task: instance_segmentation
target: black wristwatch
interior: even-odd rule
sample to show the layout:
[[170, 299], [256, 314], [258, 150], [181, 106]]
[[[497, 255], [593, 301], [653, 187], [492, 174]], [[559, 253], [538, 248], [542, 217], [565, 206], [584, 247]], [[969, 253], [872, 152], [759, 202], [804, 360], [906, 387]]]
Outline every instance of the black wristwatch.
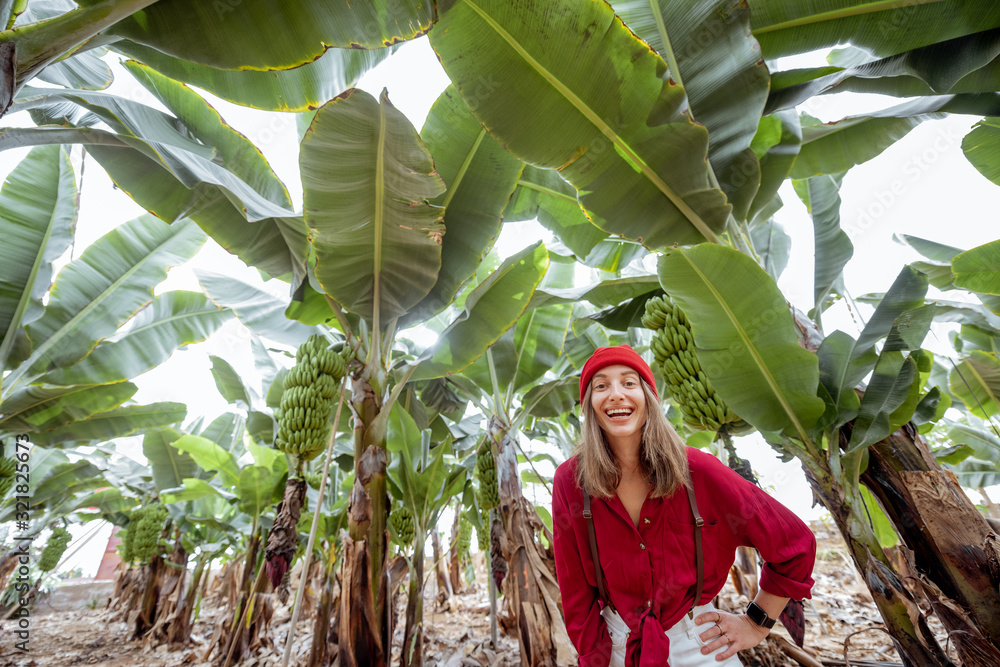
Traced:
[[751, 620], [759, 626], [769, 629], [773, 627], [776, 621], [770, 618], [764, 610], [754, 602], [750, 602], [745, 613]]

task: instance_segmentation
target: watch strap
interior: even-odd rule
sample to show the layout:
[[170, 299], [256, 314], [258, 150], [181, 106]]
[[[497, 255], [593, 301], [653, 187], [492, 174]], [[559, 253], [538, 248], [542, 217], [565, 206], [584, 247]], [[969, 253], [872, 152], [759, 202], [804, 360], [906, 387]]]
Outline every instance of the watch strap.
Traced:
[[775, 623], [775, 619], [771, 619], [763, 609], [754, 602], [751, 601], [746, 610], [747, 616], [757, 625], [771, 630]]

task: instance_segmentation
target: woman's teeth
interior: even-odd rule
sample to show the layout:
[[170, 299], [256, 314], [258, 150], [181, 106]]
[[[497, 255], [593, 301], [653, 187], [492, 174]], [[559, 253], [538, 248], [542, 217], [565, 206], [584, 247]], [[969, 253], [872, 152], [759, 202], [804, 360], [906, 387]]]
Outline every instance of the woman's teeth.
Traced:
[[606, 411], [606, 414], [610, 417], [629, 416], [633, 413], [631, 409], [621, 408], [623, 409], [614, 409]]

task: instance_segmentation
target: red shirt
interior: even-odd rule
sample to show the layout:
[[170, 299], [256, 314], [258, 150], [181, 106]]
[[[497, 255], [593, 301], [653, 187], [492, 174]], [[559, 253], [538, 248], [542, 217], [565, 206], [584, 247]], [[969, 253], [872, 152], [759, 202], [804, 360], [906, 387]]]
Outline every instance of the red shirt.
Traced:
[[[666, 498], [645, 498], [637, 529], [619, 498], [593, 498], [591, 507], [596, 530], [599, 554], [610, 598], [630, 630], [625, 665], [662, 666], [668, 663], [669, 641], [664, 633], [695, 605], [694, 521], [684, 488]], [[738, 546], [755, 547], [765, 560], [759, 584], [767, 592], [794, 599], [809, 598], [816, 547], [815, 538], [804, 522], [758, 487], [749, 483], [710, 454], [688, 447], [687, 454], [699, 511], [703, 518], [704, 588], [698, 605], [710, 602], [724, 586]], [[554, 557], [568, 634], [579, 652], [579, 667], [608, 667], [612, 643], [602, 616], [581, 493], [576, 481], [576, 457], [561, 464], [555, 472], [553, 495]]]

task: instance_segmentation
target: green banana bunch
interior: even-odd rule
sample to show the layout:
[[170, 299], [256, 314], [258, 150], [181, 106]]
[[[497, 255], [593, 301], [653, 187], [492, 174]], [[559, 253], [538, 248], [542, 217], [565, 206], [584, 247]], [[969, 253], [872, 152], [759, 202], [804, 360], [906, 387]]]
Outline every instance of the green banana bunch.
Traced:
[[456, 550], [462, 560], [467, 559], [470, 553], [473, 524], [464, 514], [459, 519], [459, 525], [458, 534], [456, 538]]
[[159, 540], [168, 516], [167, 508], [159, 503], [152, 503], [132, 510], [127, 528], [119, 531], [118, 535], [122, 541], [118, 548], [119, 553], [123, 561], [130, 563], [137, 560], [143, 564], [148, 563], [160, 553]]
[[274, 445], [283, 452], [297, 456], [302, 461], [308, 461], [316, 457], [326, 446], [330, 431], [329, 421], [332, 415], [339, 382], [346, 374], [346, 363], [343, 355], [328, 347], [324, 337], [314, 335], [299, 347], [296, 357], [296, 364], [285, 377], [284, 388], [278, 415], [278, 432]]
[[396, 507], [389, 513], [389, 522], [394, 539], [400, 546], [408, 546], [412, 544], [415, 537], [415, 522], [412, 514], [406, 507]]
[[11, 459], [0, 457], [0, 502], [4, 499], [14, 484], [15, 480], [16, 466], [17, 462], [12, 457]]
[[[488, 553], [490, 546], [490, 532], [491, 524], [488, 510], [481, 510], [480, 515], [480, 524], [476, 526], [477, 544], [480, 552]], [[482, 528], [479, 527], [481, 524]]]
[[56, 569], [72, 538], [70, 532], [63, 526], [59, 526], [53, 530], [40, 557], [38, 565], [39, 571], [46, 572]]
[[476, 463], [475, 474], [479, 484], [477, 495], [480, 508], [486, 510], [492, 509], [498, 506], [500, 502], [497, 474], [495, 462], [491, 449], [488, 445], [479, 455]]
[[650, 298], [646, 303], [642, 324], [654, 332], [651, 341], [651, 348], [656, 362], [660, 367], [669, 392], [681, 411], [686, 425], [698, 430], [725, 431], [731, 434], [739, 434], [751, 431], [752, 427], [732, 411], [716, 393], [694, 352], [694, 343], [690, 325], [685, 315], [667, 296]]

